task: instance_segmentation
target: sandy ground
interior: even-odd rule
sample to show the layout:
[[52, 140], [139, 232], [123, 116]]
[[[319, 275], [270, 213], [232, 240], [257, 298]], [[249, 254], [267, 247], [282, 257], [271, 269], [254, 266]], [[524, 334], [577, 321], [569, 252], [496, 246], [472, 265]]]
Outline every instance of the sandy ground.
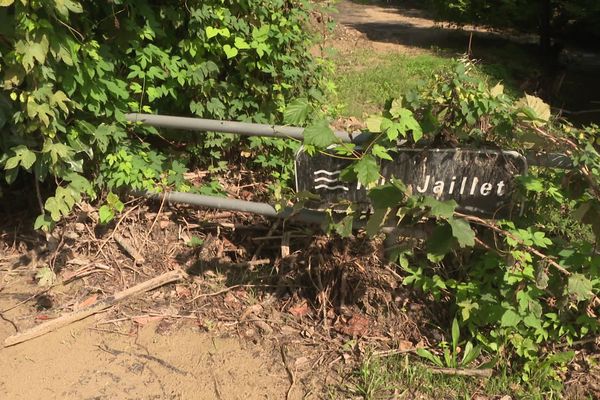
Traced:
[[[210, 333], [202, 332], [191, 323], [184, 323], [176, 331], [160, 334], [156, 332], [156, 323], [148, 323], [135, 332], [111, 333], [96, 331], [94, 325], [99, 315], [30, 341], [0, 350], [0, 398], [4, 400], [21, 399], [188, 399], [284, 399], [290, 384], [281, 356], [258, 345], [243, 343], [237, 339], [218, 337]], [[0, 310], [5, 310], [39, 290], [35, 284], [28, 283], [23, 276], [0, 293]], [[5, 313], [4, 317], [13, 321], [18, 326], [29, 326], [36, 316], [44, 315], [29, 304]], [[16, 331], [11, 323], [0, 319], [0, 342]], [[98, 329], [115, 330], [109, 325], [100, 325]], [[299, 398], [300, 394], [293, 392], [291, 398]]]

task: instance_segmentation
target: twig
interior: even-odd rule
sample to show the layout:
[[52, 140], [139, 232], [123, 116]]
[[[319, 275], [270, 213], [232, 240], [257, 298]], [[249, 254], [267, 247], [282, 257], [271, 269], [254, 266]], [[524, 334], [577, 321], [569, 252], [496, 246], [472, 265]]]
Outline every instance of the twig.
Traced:
[[136, 264], [144, 263], [145, 261], [144, 257], [140, 253], [123, 237], [119, 233], [114, 233], [113, 236], [114, 240], [133, 258]]
[[124, 213], [116, 224], [110, 236], [101, 243], [94, 257], [94, 258], [98, 256], [102, 251], [104, 247], [114, 236], [115, 235], [118, 228], [125, 218], [133, 211], [140, 206], [139, 205], [139, 204], [134, 206], [128, 210]]
[[239, 285], [234, 285], [221, 290], [216, 292], [201, 294], [196, 296], [186, 303], [190, 303], [200, 298], [207, 297], [211, 297], [219, 295], [230, 291], [237, 288], [242, 288], [242, 287], [246, 288], [251, 287], [266, 287], [271, 285], [263, 285], [243, 284], [237, 284]]
[[[272, 237], [280, 222], [278, 220], [273, 223], [266, 236], [267, 237]], [[255, 260], [258, 255], [263, 248], [265, 244], [265, 241], [258, 246], [252, 257], [252, 260]]]
[[403, 349], [405, 350], [398, 349], [394, 349], [382, 351], [377, 351], [372, 353], [372, 356], [379, 357], [385, 357], [400, 354], [412, 353], [416, 351], [415, 347], [410, 349]]
[[238, 263], [231, 264], [229, 265], [230, 267], [239, 268], [252, 267], [264, 265], [267, 265], [271, 263], [271, 259], [260, 259], [256, 260], [252, 260]]
[[280, 345], [280, 350], [283, 362], [289, 377], [290, 381], [290, 385], [287, 391], [286, 395], [286, 399], [289, 400], [291, 397], [291, 392], [293, 388], [295, 385], [295, 375], [291, 368], [290, 368], [287, 357], [286, 352], [283, 345]]
[[5, 339], [4, 344], [6, 347], [21, 343], [38, 337], [100, 312], [125, 300], [134, 296], [154, 289], [166, 284], [183, 279], [187, 275], [184, 271], [177, 269], [163, 274], [134, 286], [114, 294], [106, 299], [81, 310], [70, 313], [36, 326], [26, 331], [16, 334]]
[[163, 209], [166, 198], [166, 193], [163, 193], [161, 201], [158, 212], [151, 225], [150, 228], [147, 233], [145, 238], [145, 242], [148, 242], [148, 240], [157, 221], [160, 216]]
[[443, 368], [433, 367], [428, 370], [434, 373], [459, 376], [472, 376], [489, 378], [492, 376], [493, 370], [491, 369], [465, 369]]

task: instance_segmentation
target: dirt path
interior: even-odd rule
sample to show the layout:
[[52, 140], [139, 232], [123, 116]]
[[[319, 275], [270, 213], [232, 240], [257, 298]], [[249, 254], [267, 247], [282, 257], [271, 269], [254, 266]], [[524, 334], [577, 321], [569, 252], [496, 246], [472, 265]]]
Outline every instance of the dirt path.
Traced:
[[341, 0], [335, 5], [339, 12], [332, 16], [341, 26], [338, 30], [338, 40], [334, 40], [334, 47], [342, 51], [353, 51], [359, 48], [373, 50], [373, 56], [393, 52], [408, 54], [431, 52], [456, 57], [466, 53], [470, 49], [472, 58], [479, 61], [483, 66], [490, 66], [490, 71], [506, 71], [497, 80], [506, 80], [519, 91], [537, 95], [552, 105], [557, 112], [561, 112], [575, 123], [597, 123], [600, 119], [600, 99], [597, 94], [600, 90], [600, 80], [596, 78], [600, 72], [600, 54], [583, 51], [573, 48], [565, 48], [554, 66], [541, 54], [537, 45], [538, 39], [536, 35], [511, 32], [491, 31], [480, 27], [464, 26], [460, 29], [447, 23], [438, 23], [423, 11], [406, 5], [374, 4], [363, 4], [349, 0]]
[[522, 44], [535, 42], [535, 36], [510, 36], [505, 33], [501, 36], [496, 33], [472, 26], [466, 26], [462, 29], [457, 29], [446, 24], [437, 23], [423, 11], [409, 6], [398, 6], [386, 4], [362, 4], [347, 0], [341, 0], [336, 6], [338, 12], [332, 17], [338, 22], [346, 27], [360, 32], [366, 40], [372, 43], [375, 50], [382, 51], [396, 51], [412, 53], [416, 51], [427, 51], [433, 49], [443, 49], [458, 52], [466, 52], [469, 42], [469, 36], [472, 31], [475, 35], [480, 46], [498, 42], [504, 42], [508, 39]]
[[[98, 321], [94, 317], [25, 343], [0, 350], [0, 398], [8, 400], [15, 399], [111, 399], [284, 399], [290, 383], [280, 355], [260, 345], [244, 343], [235, 338], [223, 338], [210, 333], [202, 332], [193, 323], [183, 323], [173, 330], [162, 333], [158, 332], [159, 322], [150, 322], [138, 325], [139, 329], [129, 330], [110, 324], [95, 326]], [[13, 280], [0, 294], [0, 311], [12, 306], [40, 289], [23, 279]], [[12, 321], [18, 326], [23, 326], [45, 314], [28, 304], [5, 313], [4, 317]], [[16, 331], [11, 323], [0, 319], [0, 342]]]

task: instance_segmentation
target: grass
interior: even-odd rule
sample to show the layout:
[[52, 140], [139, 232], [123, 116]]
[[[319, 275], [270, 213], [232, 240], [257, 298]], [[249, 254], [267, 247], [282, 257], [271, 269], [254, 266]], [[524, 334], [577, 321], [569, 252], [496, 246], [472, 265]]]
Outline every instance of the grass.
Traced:
[[[369, 49], [361, 49], [351, 54], [335, 54], [330, 57], [336, 67], [332, 79], [337, 89], [337, 95], [331, 100], [336, 105], [339, 116], [360, 118], [380, 112], [388, 99], [397, 98], [420, 82], [426, 80], [437, 72], [453, 65], [456, 55], [442, 51], [414, 54], [404, 54], [396, 52], [386, 53], [379, 53]], [[485, 60], [479, 63], [479, 72], [493, 82], [503, 81], [507, 93], [516, 97], [523, 96], [523, 91], [518, 86], [529, 77], [537, 73], [539, 66], [534, 56], [526, 53], [524, 49], [514, 45], [506, 45], [492, 49], [486, 49]], [[510, 60], [515, 61], [507, 64], [502, 60]]]
[[[542, 379], [524, 386], [520, 383], [517, 378], [505, 373], [500, 373], [487, 380], [481, 378], [452, 376], [434, 373], [424, 364], [408, 355], [401, 355], [384, 358], [367, 357], [351, 378], [344, 391], [348, 395], [361, 397], [366, 400], [375, 399], [466, 399], [471, 399], [476, 395], [486, 398], [500, 398], [507, 395], [513, 398], [533, 400], [557, 399], [561, 398], [560, 392], [556, 390], [557, 382], [553, 384]], [[337, 398], [346, 397], [337, 392]]]
[[332, 78], [337, 88], [337, 98], [333, 101], [339, 105], [339, 114], [343, 116], [352, 116], [360, 118], [366, 115], [381, 111], [387, 99], [398, 97], [407, 90], [414, 87], [417, 83], [429, 77], [433, 72], [452, 65], [452, 58], [430, 54], [410, 55], [395, 53], [379, 55], [367, 50], [360, 50], [348, 56], [334, 55], [333, 60], [337, 67], [336, 72]]

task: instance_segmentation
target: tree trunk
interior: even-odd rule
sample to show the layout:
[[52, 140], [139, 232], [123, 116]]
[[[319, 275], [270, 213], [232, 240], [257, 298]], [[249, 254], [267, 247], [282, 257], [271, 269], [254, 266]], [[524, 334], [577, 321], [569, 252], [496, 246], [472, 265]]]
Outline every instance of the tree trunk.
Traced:
[[549, 55], [551, 51], [552, 43], [552, 29], [551, 25], [552, 13], [552, 0], [540, 0], [540, 15], [539, 32], [540, 48], [544, 54]]

